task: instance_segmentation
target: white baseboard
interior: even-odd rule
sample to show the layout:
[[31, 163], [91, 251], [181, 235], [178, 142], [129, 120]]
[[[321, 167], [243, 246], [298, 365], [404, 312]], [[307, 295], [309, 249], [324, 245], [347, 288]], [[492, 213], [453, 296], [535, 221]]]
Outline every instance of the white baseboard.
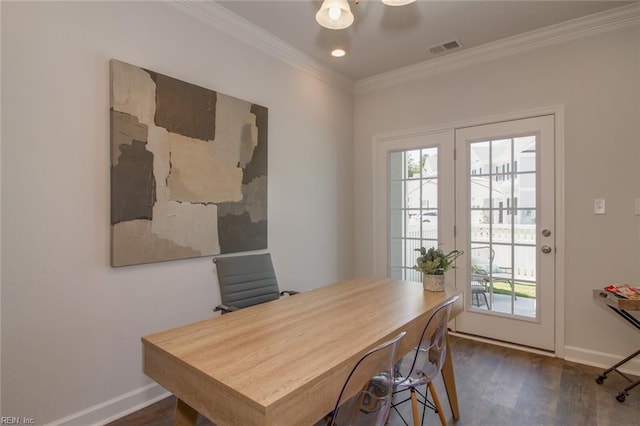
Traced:
[[464, 333], [456, 332], [449, 330], [448, 334], [462, 338], [481, 342], [503, 347], [537, 354], [552, 357], [556, 356], [553, 352], [545, 351], [538, 349], [530, 347], [519, 345], [497, 340], [482, 337], [474, 335]]
[[100, 426], [120, 418], [161, 400], [171, 395], [167, 390], [154, 383], [145, 386], [126, 393], [83, 410], [47, 424], [46, 426]]
[[[609, 368], [619, 362], [630, 354], [614, 354], [599, 352], [571, 346], [565, 346], [565, 350], [564, 359], [568, 361], [603, 368], [603, 371]], [[640, 376], [640, 356], [624, 364], [619, 370], [626, 374]]]
[[[619, 362], [630, 354], [619, 355], [594, 351], [582, 348], [570, 346], [564, 346], [564, 356], [560, 357], [568, 361], [598, 367], [604, 370], [608, 369]], [[555, 356], [553, 353], [499, 341], [466, 334], [449, 331], [449, 334], [463, 338], [524, 351], [547, 356]], [[640, 376], [640, 356], [625, 364], [619, 370], [626, 374]]]

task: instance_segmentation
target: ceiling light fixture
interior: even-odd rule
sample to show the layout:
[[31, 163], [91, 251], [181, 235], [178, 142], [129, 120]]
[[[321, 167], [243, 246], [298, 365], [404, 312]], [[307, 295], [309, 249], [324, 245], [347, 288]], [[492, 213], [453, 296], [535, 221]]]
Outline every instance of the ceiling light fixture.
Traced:
[[338, 48], [339, 49], [334, 49], [331, 53], [332, 56], [335, 57], [342, 57], [346, 55], [346, 51], [342, 49]]
[[351, 11], [347, 0], [324, 0], [319, 10], [316, 14], [316, 19], [319, 24], [326, 28], [335, 30], [347, 28], [353, 23], [354, 17]]
[[[349, 27], [354, 21], [354, 16], [351, 11], [347, 0], [324, 0], [319, 10], [316, 14], [316, 21], [322, 26], [329, 29], [339, 30]], [[414, 2], [417, 0], [382, 0], [382, 3], [389, 6], [403, 6]], [[354, 2], [357, 6], [360, 0], [354, 0]]]
[[409, 4], [414, 2], [417, 0], [381, 0], [385, 5], [392, 6], [401, 6]]

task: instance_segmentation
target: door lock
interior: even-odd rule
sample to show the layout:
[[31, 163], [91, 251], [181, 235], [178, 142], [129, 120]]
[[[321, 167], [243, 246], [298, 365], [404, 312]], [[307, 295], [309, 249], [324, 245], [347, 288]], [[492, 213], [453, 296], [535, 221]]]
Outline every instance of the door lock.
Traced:
[[549, 229], [545, 229], [543, 230], [542, 231], [542, 236], [547, 237], [551, 236], [551, 231]]

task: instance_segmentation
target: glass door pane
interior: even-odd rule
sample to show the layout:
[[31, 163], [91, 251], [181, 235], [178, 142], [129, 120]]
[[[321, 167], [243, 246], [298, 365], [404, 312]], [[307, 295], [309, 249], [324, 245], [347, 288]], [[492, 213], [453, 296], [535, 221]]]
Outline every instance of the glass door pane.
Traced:
[[535, 276], [536, 266], [536, 156], [537, 148], [535, 135], [470, 142], [468, 179], [470, 183], [469, 198], [470, 213], [469, 217], [471, 277], [470, 281], [471, 309], [536, 319], [537, 314], [536, 305], [538, 289]]
[[421, 281], [421, 275], [413, 269], [417, 255], [416, 249], [423, 247], [438, 247], [438, 202], [439, 198], [438, 153], [438, 147], [424, 148], [393, 152], [389, 154], [389, 165], [390, 175], [389, 189], [390, 193], [389, 220], [390, 237], [389, 242], [389, 270], [392, 278], [416, 281]]

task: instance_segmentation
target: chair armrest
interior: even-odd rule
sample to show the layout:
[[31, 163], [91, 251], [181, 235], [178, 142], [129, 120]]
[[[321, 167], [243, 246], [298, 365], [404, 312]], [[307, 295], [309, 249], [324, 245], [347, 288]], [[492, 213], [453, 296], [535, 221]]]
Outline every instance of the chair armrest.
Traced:
[[299, 294], [299, 292], [290, 290], [283, 290], [285, 291], [281, 291], [280, 294], [281, 296], [285, 295], [285, 294], [290, 296], [294, 295]]
[[239, 308], [234, 306], [222, 304], [220, 304], [213, 309], [214, 312], [221, 311], [222, 314], [224, 314], [232, 312], [239, 310]]

